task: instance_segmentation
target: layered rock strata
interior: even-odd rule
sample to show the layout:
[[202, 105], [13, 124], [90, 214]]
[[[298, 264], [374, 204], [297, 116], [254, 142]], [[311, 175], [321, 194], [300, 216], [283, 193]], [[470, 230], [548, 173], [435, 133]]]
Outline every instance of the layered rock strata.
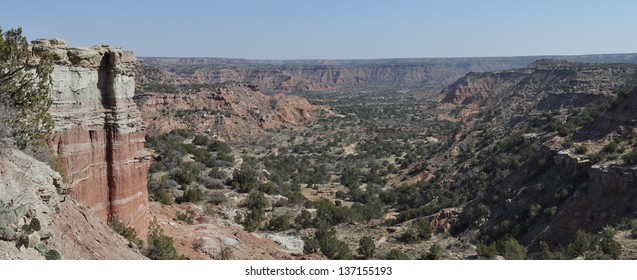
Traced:
[[[217, 58], [170, 58], [146, 57], [141, 59], [148, 65], [160, 68], [169, 74], [155, 75], [149, 82], [160, 84], [178, 79], [181, 84], [197, 84], [206, 83], [210, 84], [234, 80], [259, 85], [263, 90], [290, 91], [321, 91], [334, 88], [354, 86], [368, 86], [429, 87], [433, 89], [439, 89], [470, 72], [496, 71], [524, 67], [536, 60], [544, 58], [561, 59], [576, 62], [601, 63], [636, 63], [637, 54], [612, 54], [610, 55], [505, 57], [463, 58], [412, 58], [390, 59], [336, 60], [256, 60]], [[154, 75], [148, 72], [147, 76]]]
[[62, 39], [39, 39], [32, 42], [34, 56], [52, 55], [55, 61], [55, 67], [52, 75], [53, 85], [51, 114], [55, 122], [55, 131], [50, 143], [56, 156], [60, 158], [65, 169], [66, 181], [70, 184], [71, 195], [101, 218], [117, 217], [125, 224], [135, 229], [143, 236], [147, 230], [148, 211], [147, 173], [151, 160], [150, 154], [144, 147], [144, 126], [137, 108], [132, 99], [135, 87], [134, 68], [137, 63], [133, 53], [104, 45], [100, 45], [89, 48], [70, 47]]
[[175, 129], [185, 128], [202, 133], [217, 136], [225, 140], [237, 142], [257, 140], [263, 137], [267, 130], [282, 128], [301, 128], [307, 123], [314, 120], [312, 112], [318, 109], [302, 97], [280, 94], [269, 96], [261, 93], [258, 86], [235, 83], [228, 83], [228, 85], [215, 89], [203, 88], [197, 92], [187, 93], [171, 93], [147, 92], [138, 94], [135, 99], [142, 113], [142, 117], [148, 124], [148, 135], [158, 135], [167, 133]]

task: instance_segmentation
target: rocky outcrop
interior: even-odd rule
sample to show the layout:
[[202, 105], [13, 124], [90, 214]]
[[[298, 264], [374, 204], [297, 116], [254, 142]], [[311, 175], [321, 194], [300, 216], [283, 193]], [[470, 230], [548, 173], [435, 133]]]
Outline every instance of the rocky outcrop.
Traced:
[[89, 48], [70, 47], [62, 39], [39, 39], [32, 42], [32, 49], [36, 57], [51, 55], [55, 58], [55, 66], [52, 76], [53, 83], [52, 104], [50, 112], [55, 122], [55, 131], [50, 143], [55, 155], [59, 157], [63, 163], [72, 196], [89, 208], [99, 217], [105, 220], [109, 217], [117, 217], [125, 224], [135, 229], [143, 236], [147, 230], [148, 220], [148, 211], [147, 174], [151, 159], [150, 154], [144, 147], [144, 126], [137, 108], [133, 101], [135, 82], [134, 76], [136, 63], [133, 53], [104, 45], [100, 45]]
[[568, 150], [564, 150], [557, 152], [553, 159], [555, 164], [562, 167], [566, 169], [574, 170], [579, 169], [583, 170], [591, 166], [591, 162], [586, 156], [580, 155], [576, 155], [572, 153]]
[[[598, 232], [607, 225], [615, 226], [623, 217], [634, 216], [637, 212], [634, 202], [637, 197], [637, 167], [633, 166], [606, 164], [592, 164], [586, 156], [573, 154], [567, 150], [552, 151], [544, 146], [536, 156], [510, 175], [494, 188], [495, 192], [484, 196], [489, 197], [494, 194], [505, 198], [489, 206], [492, 216], [481, 229], [486, 236], [495, 235], [502, 231], [502, 225], [508, 223], [524, 225], [525, 229], [517, 237], [520, 241], [536, 250], [540, 249], [537, 242], [546, 241], [553, 248], [563, 247], [572, 242], [577, 231]], [[545, 212], [529, 218], [531, 207], [536, 207]], [[540, 162], [544, 162], [541, 167], [533, 164]], [[546, 161], [552, 157], [552, 162]]]
[[226, 83], [222, 86], [216, 87], [202, 87], [199, 91], [191, 93], [171, 93], [147, 92], [138, 94], [135, 99], [142, 113], [143, 118], [148, 124], [148, 133], [155, 135], [166, 133], [179, 128], [186, 128], [209, 135], [214, 135], [230, 141], [244, 141], [257, 139], [265, 134], [267, 130], [283, 127], [294, 128], [302, 127], [305, 123], [314, 119], [311, 113], [316, 108], [302, 97], [279, 94], [272, 96], [267, 96], [261, 93], [258, 86], [235, 83]]
[[594, 185], [601, 189], [605, 189], [618, 192], [625, 192], [632, 191], [637, 188], [637, 167], [633, 166], [613, 166], [595, 165], [590, 168], [589, 173], [590, 178]]
[[[53, 170], [46, 164], [17, 150], [1, 149], [0, 153], [2, 160], [0, 164], [0, 259], [44, 259], [45, 252], [56, 250], [62, 259], [146, 259], [143, 255], [129, 248], [129, 242], [109, 228], [89, 210], [79, 204], [71, 197], [67, 197], [68, 185], [64, 183], [61, 175]], [[29, 242], [16, 247], [21, 236], [26, 236]], [[25, 231], [25, 226], [32, 225], [36, 219], [39, 226]]]

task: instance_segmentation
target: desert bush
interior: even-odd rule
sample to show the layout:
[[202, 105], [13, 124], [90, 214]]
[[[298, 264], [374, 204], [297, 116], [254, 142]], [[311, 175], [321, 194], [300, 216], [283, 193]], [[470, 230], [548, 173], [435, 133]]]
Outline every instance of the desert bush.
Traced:
[[610, 142], [610, 143], [604, 146], [602, 150], [602, 152], [608, 154], [616, 152], [618, 148], [618, 143], [614, 142]]
[[291, 228], [291, 224], [288, 216], [284, 214], [281, 214], [270, 219], [268, 223], [267, 227], [269, 230], [278, 231], [283, 231]]
[[364, 236], [359, 239], [359, 246], [357, 251], [359, 255], [366, 259], [372, 258], [374, 256], [375, 250], [376, 249], [374, 241], [372, 238], [368, 236]]
[[194, 224], [194, 219], [196, 215], [195, 211], [193, 209], [189, 209], [185, 212], [177, 211], [176, 216], [177, 220], [183, 221], [190, 225]]
[[393, 248], [395, 249], [391, 249], [385, 256], [385, 259], [388, 260], [408, 260], [409, 258], [403, 251], [397, 248]]
[[160, 202], [161, 204], [168, 205], [172, 205], [174, 202], [172, 195], [170, 195], [167, 191], [162, 188], [160, 189], [154, 193], [154, 200]]
[[311, 213], [310, 212], [306, 210], [302, 210], [300, 214], [299, 214], [295, 217], [294, 221], [297, 227], [302, 228], [307, 228], [312, 226], [312, 222], [313, 218]]
[[432, 230], [430, 225], [427, 219], [421, 218], [413, 222], [409, 227], [399, 238], [400, 241], [407, 243], [416, 243], [421, 241], [425, 241], [431, 239], [432, 235]]
[[241, 168], [234, 170], [232, 178], [226, 183], [238, 192], [245, 193], [249, 192], [257, 188], [258, 177], [254, 169], [244, 164]]
[[61, 260], [62, 258], [59, 252], [55, 250], [51, 249], [52, 250], [47, 250], [47, 252], [45, 254], [45, 259], [48, 260]]
[[311, 238], [304, 240], [304, 249], [303, 247], [304, 254], [311, 254], [318, 253], [319, 249], [320, 249], [320, 245], [317, 239], [315, 238]]
[[629, 152], [623, 155], [622, 158], [624, 161], [625, 162], [629, 164], [633, 164], [637, 163], [637, 149], [634, 149]]
[[185, 191], [183, 192], [182, 196], [179, 197], [175, 199], [175, 202], [181, 204], [181, 203], [194, 202], [192, 203], [200, 202], [204, 197], [204, 195], [203, 191], [196, 187], [186, 187]]
[[522, 245], [514, 238], [509, 238], [505, 240], [500, 242], [499, 242], [497, 246], [499, 254], [503, 256], [506, 260], [522, 260], [527, 258], [527, 249]]
[[580, 145], [575, 147], [574, 152], [577, 154], [585, 154], [589, 151], [588, 150], [587, 146], [583, 145]]
[[156, 218], [154, 217], [149, 225], [149, 232], [147, 242], [148, 246], [145, 250], [145, 254], [149, 259], [154, 260], [176, 260], [185, 259], [184, 256], [179, 254], [175, 248], [173, 243], [173, 239], [165, 235], [164, 234]]
[[226, 196], [223, 193], [219, 192], [212, 192], [210, 195], [210, 199], [209, 197], [208, 202], [214, 205], [218, 205], [223, 203], [227, 201], [228, 200]]

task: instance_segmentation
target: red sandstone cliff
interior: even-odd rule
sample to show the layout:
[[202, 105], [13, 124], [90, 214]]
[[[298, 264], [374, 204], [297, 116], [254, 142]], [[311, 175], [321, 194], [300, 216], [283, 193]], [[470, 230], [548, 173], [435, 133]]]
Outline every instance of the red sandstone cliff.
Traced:
[[56, 123], [55, 131], [50, 143], [56, 156], [59, 156], [64, 164], [66, 179], [70, 186], [72, 196], [89, 208], [99, 217], [105, 220], [115, 215], [125, 224], [137, 230], [140, 235], [145, 236], [149, 219], [148, 213], [147, 174], [151, 159], [150, 154], [144, 147], [144, 126], [137, 108], [132, 99], [135, 85], [134, 70], [136, 59], [131, 52], [103, 45], [86, 48], [69, 47], [64, 41], [57, 39], [42, 39], [33, 41], [33, 51], [36, 56], [51, 54], [55, 60], [55, 68], [52, 74], [53, 86], [53, 104], [49, 110]]

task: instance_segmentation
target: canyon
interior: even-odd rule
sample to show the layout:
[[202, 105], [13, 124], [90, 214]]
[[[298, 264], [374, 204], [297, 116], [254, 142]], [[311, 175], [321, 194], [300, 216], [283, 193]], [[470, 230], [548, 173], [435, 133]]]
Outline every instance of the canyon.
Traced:
[[423, 87], [436, 90], [446, 86], [470, 72], [485, 72], [525, 67], [535, 61], [540, 59], [567, 60], [573, 62], [600, 63], [637, 63], [637, 54], [608, 54], [606, 55], [502, 57], [468, 58], [411, 58], [389, 59], [347, 60], [261, 60], [210, 58], [179, 58], [141, 57], [144, 64], [156, 68], [148, 78], [158, 84], [172, 83], [189, 84], [209, 84], [230, 81], [238, 81], [256, 85], [266, 91], [286, 91], [290, 92], [307, 91], [322, 91], [347, 87], [365, 87], [396, 88]]
[[[51, 168], [18, 150], [0, 150], [5, 160], [0, 166], [0, 200], [4, 203], [18, 197], [19, 186], [25, 186], [21, 204], [11, 212], [11, 228], [0, 222], [2, 239], [17, 238], [13, 228], [26, 228], [36, 219], [43, 225], [37, 232], [23, 232], [28, 241], [24, 248], [0, 240], [5, 259], [38, 258], [53, 247], [66, 258], [111, 258], [144, 259], [139, 246], [116, 235], [104, 222], [115, 219], [145, 239], [152, 216], [172, 239], [177, 250], [192, 259], [308, 259], [364, 257], [348, 251], [364, 237], [370, 237], [381, 253], [371, 257], [382, 258], [393, 250], [403, 250], [408, 258], [431, 258], [422, 251], [442, 246], [436, 258], [462, 259], [491, 257], [483, 248], [512, 239], [525, 249], [523, 257], [546, 258], [546, 252], [566, 252], [570, 258], [583, 257], [567, 250], [581, 231], [601, 236], [601, 232], [634, 216], [637, 175], [631, 156], [637, 149], [633, 140], [637, 132], [637, 68], [634, 54], [551, 57], [277, 61], [203, 58], [142, 58], [141, 63], [131, 52], [105, 45], [86, 48], [71, 47], [62, 39], [36, 39], [30, 47], [34, 63], [46, 55], [54, 59], [50, 113], [56, 125], [48, 144], [52, 149]], [[587, 252], [585, 257], [619, 258], [619, 252], [599, 249]], [[23, 179], [19, 172], [33, 172], [38, 175]]]

